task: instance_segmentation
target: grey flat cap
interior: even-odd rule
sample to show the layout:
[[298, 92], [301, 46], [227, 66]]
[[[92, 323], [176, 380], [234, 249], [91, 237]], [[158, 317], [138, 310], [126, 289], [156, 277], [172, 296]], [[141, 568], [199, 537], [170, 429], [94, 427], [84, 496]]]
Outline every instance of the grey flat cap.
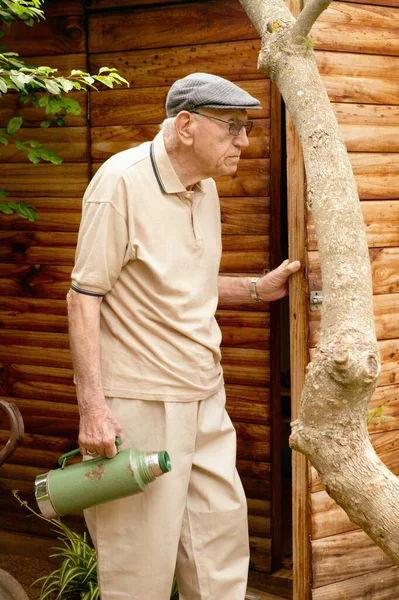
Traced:
[[170, 88], [166, 101], [166, 112], [168, 117], [176, 116], [179, 112], [185, 110], [190, 111], [200, 107], [205, 107], [223, 109], [261, 109], [260, 102], [245, 91], [233, 83], [223, 78], [211, 74], [201, 73], [194, 73], [176, 81]]

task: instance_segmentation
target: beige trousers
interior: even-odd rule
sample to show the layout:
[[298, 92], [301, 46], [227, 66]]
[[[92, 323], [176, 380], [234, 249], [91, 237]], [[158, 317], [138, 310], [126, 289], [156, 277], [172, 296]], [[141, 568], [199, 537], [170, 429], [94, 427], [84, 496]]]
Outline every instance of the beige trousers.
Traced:
[[146, 401], [112, 398], [108, 399], [109, 406], [123, 425], [125, 438], [123, 448], [134, 446], [141, 450], [167, 450], [171, 457], [172, 471], [149, 484], [144, 493], [96, 506], [85, 511], [86, 522], [97, 550], [101, 600], [169, 600], [173, 576], [176, 571], [181, 600], [245, 600], [249, 553], [246, 498], [235, 466], [236, 452], [235, 430], [225, 410], [225, 394], [223, 389], [207, 400], [187, 403]]

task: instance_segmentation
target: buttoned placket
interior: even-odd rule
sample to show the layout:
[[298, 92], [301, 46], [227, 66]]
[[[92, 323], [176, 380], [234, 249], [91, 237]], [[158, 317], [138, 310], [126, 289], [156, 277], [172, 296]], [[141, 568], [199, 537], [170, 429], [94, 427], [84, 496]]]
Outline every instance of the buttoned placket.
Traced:
[[196, 216], [197, 209], [202, 198], [204, 194], [200, 191], [187, 191], [180, 195], [183, 202], [190, 210], [190, 218], [191, 226], [196, 246], [201, 247], [204, 245], [204, 241], [202, 232], [198, 220]]

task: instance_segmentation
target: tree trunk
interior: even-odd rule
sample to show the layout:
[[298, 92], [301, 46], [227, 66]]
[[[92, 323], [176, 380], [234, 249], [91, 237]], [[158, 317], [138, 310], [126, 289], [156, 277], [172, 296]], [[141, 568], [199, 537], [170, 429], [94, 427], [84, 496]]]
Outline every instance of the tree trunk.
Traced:
[[399, 484], [397, 478], [381, 462], [371, 445], [366, 423], [368, 404], [374, 392], [380, 369], [379, 355], [373, 319], [371, 272], [364, 225], [356, 184], [345, 146], [337, 122], [318, 72], [312, 47], [314, 41], [307, 37], [314, 22], [332, 0], [309, 0], [296, 21], [282, 0], [239, 0], [263, 40], [258, 63], [259, 69], [268, 73], [279, 89], [296, 128], [303, 150], [307, 181], [307, 200], [314, 216], [323, 280], [323, 298], [321, 335], [316, 354], [307, 371], [298, 420], [294, 422], [290, 442], [291, 447], [305, 454], [318, 472], [329, 494], [347, 513], [351, 521], [358, 525], [399, 565]]

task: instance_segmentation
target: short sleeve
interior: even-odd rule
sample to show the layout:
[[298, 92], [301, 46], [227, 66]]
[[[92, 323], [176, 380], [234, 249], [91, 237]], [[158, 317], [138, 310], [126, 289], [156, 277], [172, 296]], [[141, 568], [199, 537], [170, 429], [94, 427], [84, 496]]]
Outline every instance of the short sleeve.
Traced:
[[75, 258], [75, 264], [72, 274], [72, 288], [76, 291], [90, 295], [104, 295], [111, 289], [118, 278], [122, 268], [131, 257], [129, 257], [129, 229], [126, 219], [116, 207], [112, 200], [94, 200], [90, 199], [84, 204]]

